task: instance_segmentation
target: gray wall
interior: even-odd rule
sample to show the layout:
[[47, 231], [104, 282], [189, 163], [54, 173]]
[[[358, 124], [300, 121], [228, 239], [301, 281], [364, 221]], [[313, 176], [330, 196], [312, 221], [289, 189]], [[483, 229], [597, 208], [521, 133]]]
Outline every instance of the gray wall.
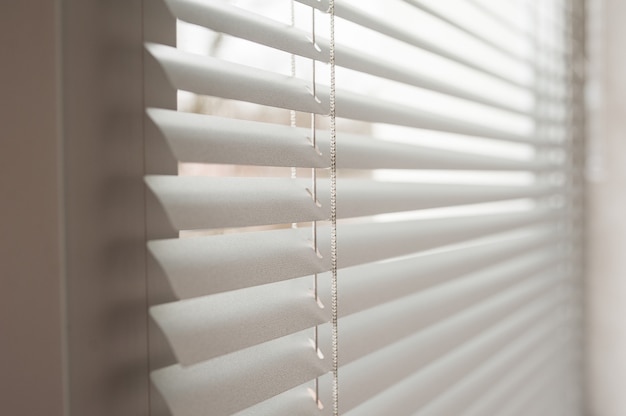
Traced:
[[148, 414], [147, 291], [145, 271], [145, 236], [143, 122], [143, 43], [142, 0], [62, 0], [62, 67], [65, 210], [67, 321], [69, 404], [71, 416], [139, 416]]
[[63, 410], [62, 333], [62, 315], [63, 255], [60, 244], [63, 237], [60, 208], [61, 196], [60, 134], [58, 76], [58, 48], [59, 18], [56, 1], [6, 0], [0, 7], [0, 49], [2, 56], [0, 66], [0, 189], [0, 401], [3, 414], [19, 416], [61, 415]]
[[0, 49], [3, 54], [0, 66], [0, 130], [0, 222], [0, 403], [3, 414], [15, 416], [74, 416], [148, 415], [149, 407], [147, 291], [145, 269], [145, 234], [143, 124], [143, 0], [4, 0], [0, 6]]
[[588, 184], [588, 269], [587, 292], [587, 379], [589, 416], [626, 416], [626, 73], [626, 50], [623, 43], [626, 38], [626, 3], [622, 0], [590, 0], [592, 23], [589, 31], [590, 77], [591, 84], [589, 154], [591, 158], [590, 180]]

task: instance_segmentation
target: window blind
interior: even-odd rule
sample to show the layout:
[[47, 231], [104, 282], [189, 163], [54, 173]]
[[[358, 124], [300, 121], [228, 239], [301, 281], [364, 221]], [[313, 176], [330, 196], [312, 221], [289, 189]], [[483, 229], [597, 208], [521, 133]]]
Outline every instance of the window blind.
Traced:
[[[578, 359], [580, 266], [576, 254], [581, 244], [577, 150], [581, 143], [579, 41], [575, 28], [582, 11], [578, 0], [456, 1], [397, 0], [381, 2], [310, 0], [258, 2], [215, 0], [157, 0], [148, 3], [147, 20], [165, 10], [167, 25], [179, 21], [179, 46], [155, 36], [146, 36], [146, 145], [161, 149], [162, 158], [180, 163], [180, 176], [147, 159], [145, 183], [151, 211], [148, 226], [151, 282], [164, 278], [167, 294], [154, 297], [150, 310], [154, 333], [162, 334], [172, 357], [152, 361], [151, 380], [172, 415], [328, 415], [375, 415], [477, 415], [580, 414]], [[330, 144], [336, 144], [337, 192], [337, 275], [332, 274]], [[335, 118], [329, 122], [331, 102], [330, 56], [337, 71]], [[204, 52], [185, 50], [181, 26], [189, 29]], [[338, 391], [333, 392], [333, 353], [339, 358]], [[338, 321], [338, 346], [333, 347], [332, 320]], [[337, 311], [331, 309], [334, 277], [337, 284]], [[196, 168], [201, 174], [185, 175], [186, 168]], [[171, 93], [179, 90], [179, 111]], [[336, 137], [328, 130], [337, 123]]]

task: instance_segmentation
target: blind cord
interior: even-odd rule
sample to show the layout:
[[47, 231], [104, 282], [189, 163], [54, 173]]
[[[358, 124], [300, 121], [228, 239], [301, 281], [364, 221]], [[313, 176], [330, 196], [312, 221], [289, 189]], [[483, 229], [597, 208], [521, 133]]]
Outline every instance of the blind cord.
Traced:
[[[291, 71], [291, 77], [294, 78], [296, 77], [296, 56], [292, 53], [290, 57]], [[290, 4], [291, 18], [291, 27], [295, 27], [295, 0], [291, 0]], [[290, 110], [290, 127], [295, 128], [296, 126], [296, 114], [295, 110]], [[291, 178], [295, 179], [297, 175], [297, 171], [296, 167], [291, 167]], [[292, 228], [296, 228], [296, 223], [292, 223]]]
[[[317, 205], [317, 173], [316, 168], [312, 168], [311, 173], [311, 195], [313, 200]], [[316, 145], [316, 121], [315, 114], [311, 112], [311, 144], [315, 149]], [[318, 253], [317, 234], [317, 221], [311, 222], [312, 240], [312, 246], [316, 253]], [[322, 407], [319, 395], [319, 378], [316, 377], [314, 383], [314, 398], [317, 406], [321, 409]], [[318, 326], [314, 326], [314, 346], [316, 354], [320, 357]], [[312, 61], [312, 94], [316, 98], [316, 85], [315, 58]], [[314, 272], [314, 298], [316, 303], [320, 305], [318, 290], [318, 274]], [[311, 24], [312, 42], [314, 45], [316, 41], [315, 22], [315, 9], [312, 9], [312, 19]], [[291, 71], [291, 77], [296, 78], [296, 55], [292, 53], [290, 57]], [[290, 5], [291, 22], [291, 27], [295, 27], [295, 0], [291, 0]], [[290, 110], [290, 126], [293, 128], [297, 127], [296, 110]], [[298, 176], [296, 167], [291, 167], [291, 178], [294, 179]], [[297, 223], [292, 223], [292, 228], [297, 228]]]
[[[311, 168], [311, 195], [314, 203], [318, 205], [317, 192], [317, 172], [316, 168]], [[311, 113], [310, 123], [311, 131], [311, 147], [316, 148], [316, 117], [315, 113]], [[312, 221], [311, 225], [312, 239], [313, 250], [318, 254], [317, 221]], [[311, 41], [314, 46], [316, 43], [315, 8], [311, 8]], [[316, 60], [312, 58], [312, 95], [317, 100], [316, 89]], [[319, 388], [319, 379], [317, 376], [314, 383], [316, 404], [319, 409], [323, 407], [320, 399]], [[314, 343], [316, 355], [320, 356], [318, 325], [314, 326]], [[314, 298], [319, 307], [320, 303], [318, 288], [318, 272], [314, 273]]]
[[332, 370], [333, 386], [332, 390], [333, 402], [333, 416], [338, 416], [339, 394], [338, 369], [338, 297], [337, 250], [337, 229], [336, 206], [336, 118], [335, 110], [336, 100], [335, 65], [335, 9], [334, 0], [329, 0], [330, 29], [330, 95], [329, 99], [330, 115], [330, 191], [331, 247], [331, 318], [332, 362]]

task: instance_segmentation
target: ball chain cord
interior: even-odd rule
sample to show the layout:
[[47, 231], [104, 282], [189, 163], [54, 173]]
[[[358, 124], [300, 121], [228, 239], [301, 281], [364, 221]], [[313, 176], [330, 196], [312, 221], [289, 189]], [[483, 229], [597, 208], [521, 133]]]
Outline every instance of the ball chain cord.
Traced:
[[333, 416], [339, 416], [339, 391], [338, 368], [338, 300], [337, 267], [337, 234], [336, 201], [336, 127], [335, 101], [336, 95], [335, 70], [335, 11], [334, 0], [329, 0], [330, 29], [330, 115], [330, 208], [331, 230], [331, 272], [332, 276], [331, 287], [331, 325], [332, 331], [331, 335], [332, 347], [332, 370], [333, 386], [332, 390], [333, 408]]

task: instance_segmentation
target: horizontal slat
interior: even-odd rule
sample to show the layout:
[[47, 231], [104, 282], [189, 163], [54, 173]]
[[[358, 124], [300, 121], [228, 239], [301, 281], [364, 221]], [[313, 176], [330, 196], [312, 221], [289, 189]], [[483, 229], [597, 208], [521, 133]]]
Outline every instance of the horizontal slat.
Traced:
[[[560, 382], [566, 371], [561, 361], [557, 360], [552, 366], [543, 369], [536, 380], [532, 383], [525, 385], [514, 394], [508, 397], [506, 401], [498, 410], [498, 415], [505, 416], [547, 415], [551, 415], [555, 413], [545, 410], [546, 403], [553, 404], [546, 400], [546, 395], [554, 391], [555, 384]], [[560, 357], [567, 356], [568, 353], [562, 351]], [[553, 401], [556, 398], [552, 397]]]
[[[174, 228], [182, 230], [248, 226], [253, 225], [282, 224], [326, 219], [330, 217], [330, 188], [328, 180], [317, 180], [319, 207], [313, 201], [311, 191], [311, 179], [270, 178], [147, 176], [146, 183], [165, 211]], [[337, 218], [347, 218], [413, 210], [525, 198], [532, 198], [553, 195], [559, 192], [559, 188], [543, 185], [521, 186], [497, 186], [397, 183], [358, 179], [344, 179], [339, 182], [340, 193], [337, 198]]]
[[[468, 309], [438, 324], [410, 337], [341, 368], [342, 378], [342, 410], [346, 412], [414, 374], [428, 369], [429, 365], [440, 359], [445, 359], [446, 355], [475, 341], [487, 332], [498, 331], [521, 315], [527, 314], [529, 310], [545, 311], [553, 303], [553, 298], [545, 295], [554, 286], [555, 280], [544, 274], [539, 274], [521, 285], [517, 285], [483, 303]], [[327, 397], [328, 392], [323, 388], [323, 397]], [[408, 414], [400, 412], [391, 414]]]
[[212, 30], [255, 42], [298, 55], [318, 60], [328, 60], [328, 56], [323, 54], [315, 45], [307, 34], [303, 31], [232, 5], [222, 0], [163, 0], [175, 17], [186, 22], [206, 27]]
[[212, 416], [230, 415], [315, 378], [329, 371], [329, 359], [319, 357], [310, 338], [310, 334], [298, 333], [243, 351], [189, 367], [183, 367], [176, 365], [153, 371], [151, 375], [152, 380], [175, 416], [195, 416], [206, 413], [209, 409]]
[[[338, 181], [337, 210], [337, 218], [347, 218], [397, 212], [471, 204], [526, 198], [536, 198], [555, 194], [559, 192], [558, 188], [540, 185], [524, 186], [514, 186], [431, 184], [380, 182], [368, 180], [352, 179], [344, 179]], [[330, 215], [330, 189], [328, 181], [318, 181], [318, 198], [328, 218]]]
[[[531, 89], [531, 86], [525, 84], [491, 69], [487, 66], [483, 65], [476, 61], [469, 59], [440, 47], [435, 43], [423, 38], [416, 34], [405, 29], [399, 25], [388, 22], [377, 16], [370, 15], [342, 1], [335, 1], [335, 15], [342, 18], [416, 47], [440, 56], [514, 86], [525, 89]], [[328, 0], [295, 0], [301, 3], [306, 4], [319, 10], [328, 11]]]
[[[449, 18], [444, 14], [427, 5], [421, 0], [402, 0], [444, 22], [469, 36], [502, 53], [513, 59], [517, 60], [521, 63], [533, 66], [533, 70], [540, 76], [545, 76], [549, 77], [556, 82], [560, 81], [565, 83], [565, 80], [563, 72], [553, 67], [538, 66], [531, 59], [522, 56], [493, 41], [489, 38], [480, 34], [476, 31], [463, 24]], [[549, 50], [548, 54], [553, 59], [555, 53], [563, 53], [557, 51], [548, 45]], [[540, 49], [544, 49], [547, 45], [542, 44]], [[535, 93], [541, 93], [539, 90]], [[498, 23], [503, 24], [500, 20]], [[540, 53], [542, 51], [535, 51]]]
[[[342, 269], [338, 285], [341, 307], [339, 311], [340, 316], [346, 316], [388, 302], [404, 297], [487, 267], [509, 260], [517, 256], [540, 250], [547, 250], [550, 246], [554, 247], [558, 240], [553, 227], [545, 227], [528, 236], [455, 249], [443, 252], [387, 262], [368, 264]], [[318, 289], [322, 303], [326, 305], [330, 305], [330, 278], [328, 272], [318, 276]]]
[[[237, 413], [232, 416], [292, 416], [296, 415], [301, 416], [320, 416], [320, 411], [314, 398], [314, 381], [305, 384], [273, 397], [254, 406]], [[327, 401], [321, 404], [324, 408], [333, 404]]]
[[[523, 346], [519, 344], [501, 351], [489, 358], [473, 371], [450, 386], [441, 394], [417, 412], [414, 416], [444, 416], [452, 414], [460, 414], [475, 399], [490, 388], [501, 382], [507, 374], [512, 372], [525, 365], [524, 358], [532, 358], [536, 361], [540, 361], [547, 352], [541, 350], [541, 345], [530, 345], [526, 342]], [[550, 344], [554, 342], [547, 337], [542, 344]], [[566, 347], [563, 342], [558, 342], [560, 348]]]
[[[148, 243], [150, 253], [164, 271], [177, 297], [182, 298], [199, 296], [300, 277], [329, 270], [329, 242], [321, 238], [330, 233], [326, 226], [318, 227], [319, 247], [324, 259], [318, 258], [311, 245], [309, 230], [293, 229], [178, 239], [155, 240]], [[528, 212], [494, 215], [449, 218], [432, 220], [418, 220], [388, 223], [354, 224], [341, 224], [338, 228], [342, 253], [339, 259], [339, 267], [348, 267], [413, 253], [431, 248], [545, 222], [558, 217], [560, 211], [539, 209]]]
[[376, 416], [386, 414], [411, 414], [465, 374], [478, 366], [487, 359], [504, 349], [516, 349], [515, 354], [522, 354], [526, 349], [539, 343], [557, 328], [554, 322], [542, 320], [543, 316], [556, 306], [553, 302], [547, 307], [529, 308], [521, 312], [492, 330], [477, 337], [470, 342], [457, 349], [442, 359], [435, 362], [422, 371], [415, 374], [349, 412], [345, 413], [346, 416]]
[[[487, 390], [473, 403], [464, 409], [463, 416], [484, 416], [494, 414], [500, 414], [503, 409], [512, 398], [516, 397], [527, 388], [542, 382], [545, 375], [550, 373], [553, 369], [552, 363], [540, 361], [537, 368], [529, 366], [518, 368]], [[559, 348], [549, 359], [554, 359], [563, 353]]]
[[[472, 377], [468, 377], [430, 403], [417, 414], [423, 416], [462, 414], [468, 416], [472, 414], [476, 415], [497, 414], [500, 407], [507, 398], [514, 396], [522, 384], [532, 384], [540, 370], [551, 366], [552, 362], [562, 351], [563, 345], [550, 344], [541, 348], [535, 354], [531, 354], [521, 360], [499, 368], [500, 371], [491, 373], [487, 388], [485, 388], [485, 380]], [[483, 366], [479, 371], [483, 372]]]
[[[511, 315], [515, 316], [546, 305], [551, 295], [549, 291], [559, 280], [555, 275], [543, 273], [506, 290], [499, 295], [466, 310], [436, 325], [427, 328], [387, 348], [351, 364], [344, 365], [340, 368], [342, 404], [341, 411], [346, 411], [375, 394], [394, 384], [400, 378], [407, 377], [461, 345], [494, 325], [502, 327], [502, 321], [509, 322]], [[315, 410], [313, 405], [306, 400], [296, 401], [296, 397], [304, 398], [307, 392], [308, 385], [303, 385], [240, 413], [238, 416], [287, 416], [297, 414], [310, 415]], [[320, 378], [320, 396], [323, 404], [330, 404], [332, 380], [328, 374]], [[326, 405], [323, 411], [315, 414], [330, 414]]]
[[167, 214], [174, 228], [182, 230], [235, 227], [301, 222], [326, 219], [328, 215], [316, 204], [307, 188], [310, 182], [289, 179], [263, 178], [218, 178], [150, 175], [145, 177], [146, 184]]
[[[335, 53], [336, 65], [378, 77], [437, 92], [520, 115], [530, 117], [537, 117], [528, 108], [494, 99], [488, 93], [478, 94], [464, 88], [447, 83], [417, 72], [412, 68], [385, 61], [373, 54], [368, 54], [359, 50], [338, 45]], [[328, 42], [322, 39], [317, 41], [323, 51], [328, 49]]]
[[534, 35], [526, 30], [519, 27], [518, 23], [512, 20], [508, 19], [503, 19], [503, 17], [495, 13], [489, 8], [482, 5], [479, 1], [471, 0], [466, 1], [472, 5], [475, 9], [479, 11], [485, 16], [493, 22], [497, 24], [501, 28], [506, 30], [516, 35], [528, 40], [530, 42], [534, 39]]
[[[323, 303], [319, 307], [312, 292], [313, 276], [284, 282], [155, 306], [150, 309], [151, 315], [166, 336], [179, 362], [183, 364], [191, 364], [254, 345], [330, 321], [329, 309], [322, 306], [330, 304], [329, 276], [323, 274], [318, 277], [318, 289]], [[466, 248], [405, 260], [345, 269], [341, 272], [339, 284], [341, 308], [338, 316], [342, 317], [428, 288], [528, 251], [545, 250], [545, 246], [555, 240], [549, 238], [544, 232], [530, 237]]]
[[[380, 140], [367, 136], [339, 133], [339, 138], [337, 144], [337, 152], [340, 156], [337, 161], [337, 168], [370, 169], [422, 169], [445, 170], [517, 170], [544, 171], [560, 169], [558, 165], [536, 160], [515, 160], [426, 147], [403, 144]], [[318, 145], [322, 151], [329, 148], [328, 132], [322, 131], [318, 133]]]
[[192, 364], [258, 344], [312, 327], [330, 321], [330, 311], [319, 306], [311, 289], [312, 283], [302, 280], [293, 280], [286, 283], [262, 286], [249, 290], [233, 291], [200, 298], [175, 302], [151, 307], [150, 314], [166, 336], [179, 362], [184, 365]]
[[299, 79], [228, 62], [215, 58], [183, 52], [175, 48], [159, 44], [147, 43], [145, 47], [149, 54], [160, 64], [171, 83], [175, 88], [192, 92], [224, 98], [247, 101], [276, 107], [320, 114], [326, 113], [325, 107], [321, 105], [305, 82]]
[[328, 263], [316, 255], [310, 239], [310, 233], [300, 229], [287, 229], [274, 231], [231, 234], [213, 236], [149, 241], [147, 248], [163, 269], [176, 296], [181, 299], [188, 298], [290, 279], [328, 270]]
[[[170, 81], [175, 88], [203, 94], [319, 114], [327, 114], [328, 107], [329, 88], [321, 85], [316, 87], [318, 97], [314, 97], [304, 82], [299, 79], [209, 57], [185, 53], [171, 47], [157, 44], [146, 44], [147, 50], [162, 66]], [[376, 99], [370, 96], [340, 90], [336, 94], [336, 116], [345, 118], [413, 127], [544, 146], [555, 145], [553, 142], [458, 120], [438, 115], [397, 103]]]
[[[341, 364], [344, 365], [370, 354], [455, 314], [490, 297], [499, 292], [537, 273], [553, 269], [562, 259], [552, 249], [543, 253], [533, 253], [465, 276], [435, 287], [359, 313], [353, 314], [341, 320], [342, 346]], [[320, 326], [320, 340], [325, 341], [319, 345], [329, 345], [329, 332], [325, 326]]]
[[[462, 121], [428, 112], [395, 102], [387, 101], [370, 96], [341, 90], [336, 93], [336, 116], [350, 119], [389, 124], [440, 131], [452, 133], [541, 146], [555, 146], [559, 142], [522, 134], [515, 133], [477, 124]], [[317, 85], [317, 94], [321, 97], [326, 97], [330, 94], [327, 86]]]
[[[317, 131], [317, 145], [321, 154], [312, 147], [310, 139], [311, 129], [299, 128], [252, 121], [240, 120], [151, 108], [146, 112], [160, 130], [177, 160], [184, 162], [205, 163], [216, 163], [271, 166], [325, 168], [330, 167], [328, 131]], [[423, 169], [474, 170], [526, 170], [533, 171], [556, 170], [559, 166], [542, 161], [532, 160], [514, 160], [390, 142], [376, 139], [369, 136], [341, 133], [337, 145], [337, 153], [342, 156], [336, 161], [339, 169]]]
[[162, 109], [150, 108], [146, 113], [160, 130], [176, 159], [183, 162], [295, 167], [326, 168], [330, 166], [328, 154], [322, 155], [313, 147], [309, 138], [311, 129], [296, 129], [288, 126], [180, 112]]
[[[479, 12], [501, 28], [524, 39], [528, 42], [536, 41], [538, 34], [530, 32], [529, 27], [525, 28], [520, 27], [519, 23], [505, 15], [495, 12], [489, 7], [476, 0], [468, 0], [468, 3], [472, 5], [475, 10]], [[549, 41], [545, 39], [535, 50], [540, 54], [546, 54], [553, 59], [556, 58], [562, 59], [566, 57], [569, 52], [557, 46], [552, 42], [558, 38], [553, 38]], [[537, 19], [536, 25], [547, 25], [561, 32], [568, 31], [558, 20], [548, 19], [544, 16], [539, 16], [539, 11], [535, 5], [535, 19]], [[563, 7], [562, 12], [567, 12]], [[569, 37], [572, 34], [564, 34]], [[567, 3], [561, 3], [564, 5]]]
[[[182, 0], [167, 0], [168, 7], [176, 17], [187, 22], [203, 26], [218, 32], [224, 33], [304, 57], [324, 62], [329, 62], [329, 41], [316, 35], [316, 44], [313, 44], [309, 33], [220, 1]], [[435, 91], [524, 115], [533, 115], [528, 109], [522, 109], [505, 102], [491, 99], [487, 96], [473, 93], [415, 72], [410, 68], [403, 68], [380, 59], [375, 55], [339, 44], [335, 45], [335, 61], [336, 65], [384, 78]]]
[[528, 59], [502, 46], [488, 37], [484, 36], [477, 32], [451, 19], [442, 13], [438, 12], [435, 8], [431, 7], [419, 0], [402, 0], [407, 3], [436, 18], [462, 32], [474, 39], [507, 56], [512, 59], [516, 60], [521, 63], [527, 65], [532, 65], [532, 62]]
[[[338, 242], [341, 252], [338, 261], [339, 267], [347, 267], [410, 254], [429, 249], [530, 225], [537, 224], [556, 218], [559, 210], [541, 209], [526, 212], [437, 219], [361, 224], [348, 224], [338, 227], [338, 236], [342, 236]], [[330, 258], [330, 245], [328, 240], [320, 237], [318, 241], [318, 249], [324, 258]], [[318, 236], [329, 235], [328, 231], [323, 227], [318, 227]]]
[[488, 37], [482, 35], [476, 31], [463, 24], [449, 18], [445, 14], [438, 11], [421, 0], [402, 0], [405, 2], [438, 19], [495, 50], [521, 63], [529, 66], [532, 65], [534, 70], [541, 74], [545, 74], [553, 79], [564, 81], [562, 72], [557, 71], [553, 68], [539, 67], [532, 61], [499, 44]]

